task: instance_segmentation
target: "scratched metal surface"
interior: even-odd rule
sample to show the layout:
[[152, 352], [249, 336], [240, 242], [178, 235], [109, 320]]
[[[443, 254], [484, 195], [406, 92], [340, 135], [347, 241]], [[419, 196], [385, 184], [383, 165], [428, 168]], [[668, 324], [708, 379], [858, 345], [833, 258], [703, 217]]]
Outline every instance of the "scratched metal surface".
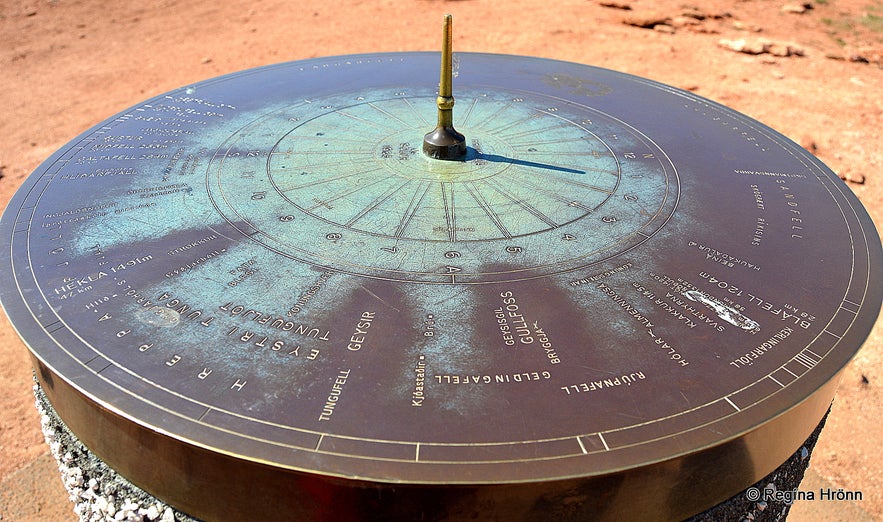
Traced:
[[524, 482], [603, 475], [691, 454], [739, 437], [788, 411], [829, 382], [863, 344], [881, 306], [881, 242], [865, 210], [837, 176], [806, 151], [759, 122], [693, 94], [620, 73], [576, 64], [513, 56], [459, 54], [453, 119], [470, 146], [465, 161], [433, 161], [420, 153], [422, 135], [434, 127], [437, 53], [402, 53], [327, 58], [260, 68], [195, 84], [139, 104], [84, 133], [45, 162], [21, 187], [3, 216], [2, 305], [41, 366], [99, 406], [141, 427], [195, 447], [277, 467], [334, 477], [418, 484]]

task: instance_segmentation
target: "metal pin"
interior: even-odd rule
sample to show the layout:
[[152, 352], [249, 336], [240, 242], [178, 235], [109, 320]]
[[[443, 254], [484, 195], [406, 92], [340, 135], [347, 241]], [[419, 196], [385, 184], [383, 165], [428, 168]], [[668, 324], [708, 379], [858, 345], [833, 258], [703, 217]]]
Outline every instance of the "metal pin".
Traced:
[[453, 107], [455, 102], [452, 92], [452, 15], [446, 14], [444, 19], [439, 88], [439, 93], [437, 98], [438, 118], [437, 128], [424, 136], [423, 153], [434, 159], [449, 160], [462, 160], [466, 155], [467, 150], [465, 137], [453, 128]]

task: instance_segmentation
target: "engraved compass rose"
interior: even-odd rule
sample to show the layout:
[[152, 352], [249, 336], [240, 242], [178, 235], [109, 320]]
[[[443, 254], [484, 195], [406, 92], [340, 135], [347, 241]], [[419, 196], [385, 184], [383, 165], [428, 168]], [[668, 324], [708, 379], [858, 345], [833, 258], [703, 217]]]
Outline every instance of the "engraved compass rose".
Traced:
[[[276, 252], [324, 268], [376, 278], [433, 283], [475, 283], [527, 279], [584, 268], [627, 251], [657, 233], [675, 210], [678, 197], [678, 174], [665, 152], [637, 129], [585, 103], [560, 98], [560, 93], [464, 83], [458, 90], [460, 117], [462, 155], [445, 160], [421, 151], [420, 138], [435, 114], [432, 102], [438, 100], [440, 129], [452, 121], [451, 68], [442, 66], [442, 95], [428, 89], [397, 87], [313, 97], [263, 115], [243, 127], [217, 150], [209, 167], [207, 183], [215, 206], [233, 225]], [[260, 150], [267, 139], [275, 143], [268, 154], [241, 154], [249, 150]], [[444, 52], [442, 63], [450, 63], [450, 52]]]

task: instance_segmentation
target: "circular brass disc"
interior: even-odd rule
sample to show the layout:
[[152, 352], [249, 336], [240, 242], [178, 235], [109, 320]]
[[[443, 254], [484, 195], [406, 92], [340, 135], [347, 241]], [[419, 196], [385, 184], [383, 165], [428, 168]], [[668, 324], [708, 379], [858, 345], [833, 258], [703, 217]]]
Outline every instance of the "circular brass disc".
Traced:
[[683, 518], [732, 495], [779, 465], [808, 436], [829, 405], [839, 372], [868, 336], [881, 304], [881, 245], [871, 220], [848, 188], [813, 156], [765, 125], [696, 95], [640, 78], [582, 65], [516, 56], [461, 54], [454, 84], [454, 123], [468, 143], [463, 161], [440, 161], [421, 154], [422, 139], [435, 125], [437, 53], [401, 53], [327, 58], [259, 68], [203, 82], [141, 103], [89, 130], [47, 160], [21, 187], [3, 216], [2, 303], [35, 358], [42, 384], [60, 415], [93, 451], [144, 489], [194, 515], [209, 518], [281, 513], [315, 519], [331, 516], [455, 519], [475, 515], [506, 520], [555, 513], [562, 518]]

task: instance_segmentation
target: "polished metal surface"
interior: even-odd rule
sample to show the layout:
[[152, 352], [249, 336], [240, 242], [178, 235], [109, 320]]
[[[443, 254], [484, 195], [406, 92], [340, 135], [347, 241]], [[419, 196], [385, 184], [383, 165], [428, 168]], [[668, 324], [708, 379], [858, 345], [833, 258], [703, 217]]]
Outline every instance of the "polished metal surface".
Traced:
[[839, 372], [860, 347], [878, 316], [882, 293], [880, 240], [868, 215], [847, 187], [811, 154], [757, 121], [693, 94], [633, 76], [572, 63], [504, 55], [458, 54], [456, 123], [468, 140], [464, 161], [440, 161], [420, 153], [421, 141], [437, 116], [438, 53], [396, 53], [325, 58], [266, 67], [209, 80], [146, 101], [90, 129], [46, 161], [20, 188], [0, 222], [5, 248], [0, 289], [3, 306], [33, 354], [42, 385], [60, 415], [94, 452], [146, 490], [194, 515], [208, 518], [270, 516], [261, 505], [309, 519], [344, 518], [525, 519], [553, 512], [561, 519], [684, 518], [734, 494], [779, 465], [809, 435], [830, 404]]

